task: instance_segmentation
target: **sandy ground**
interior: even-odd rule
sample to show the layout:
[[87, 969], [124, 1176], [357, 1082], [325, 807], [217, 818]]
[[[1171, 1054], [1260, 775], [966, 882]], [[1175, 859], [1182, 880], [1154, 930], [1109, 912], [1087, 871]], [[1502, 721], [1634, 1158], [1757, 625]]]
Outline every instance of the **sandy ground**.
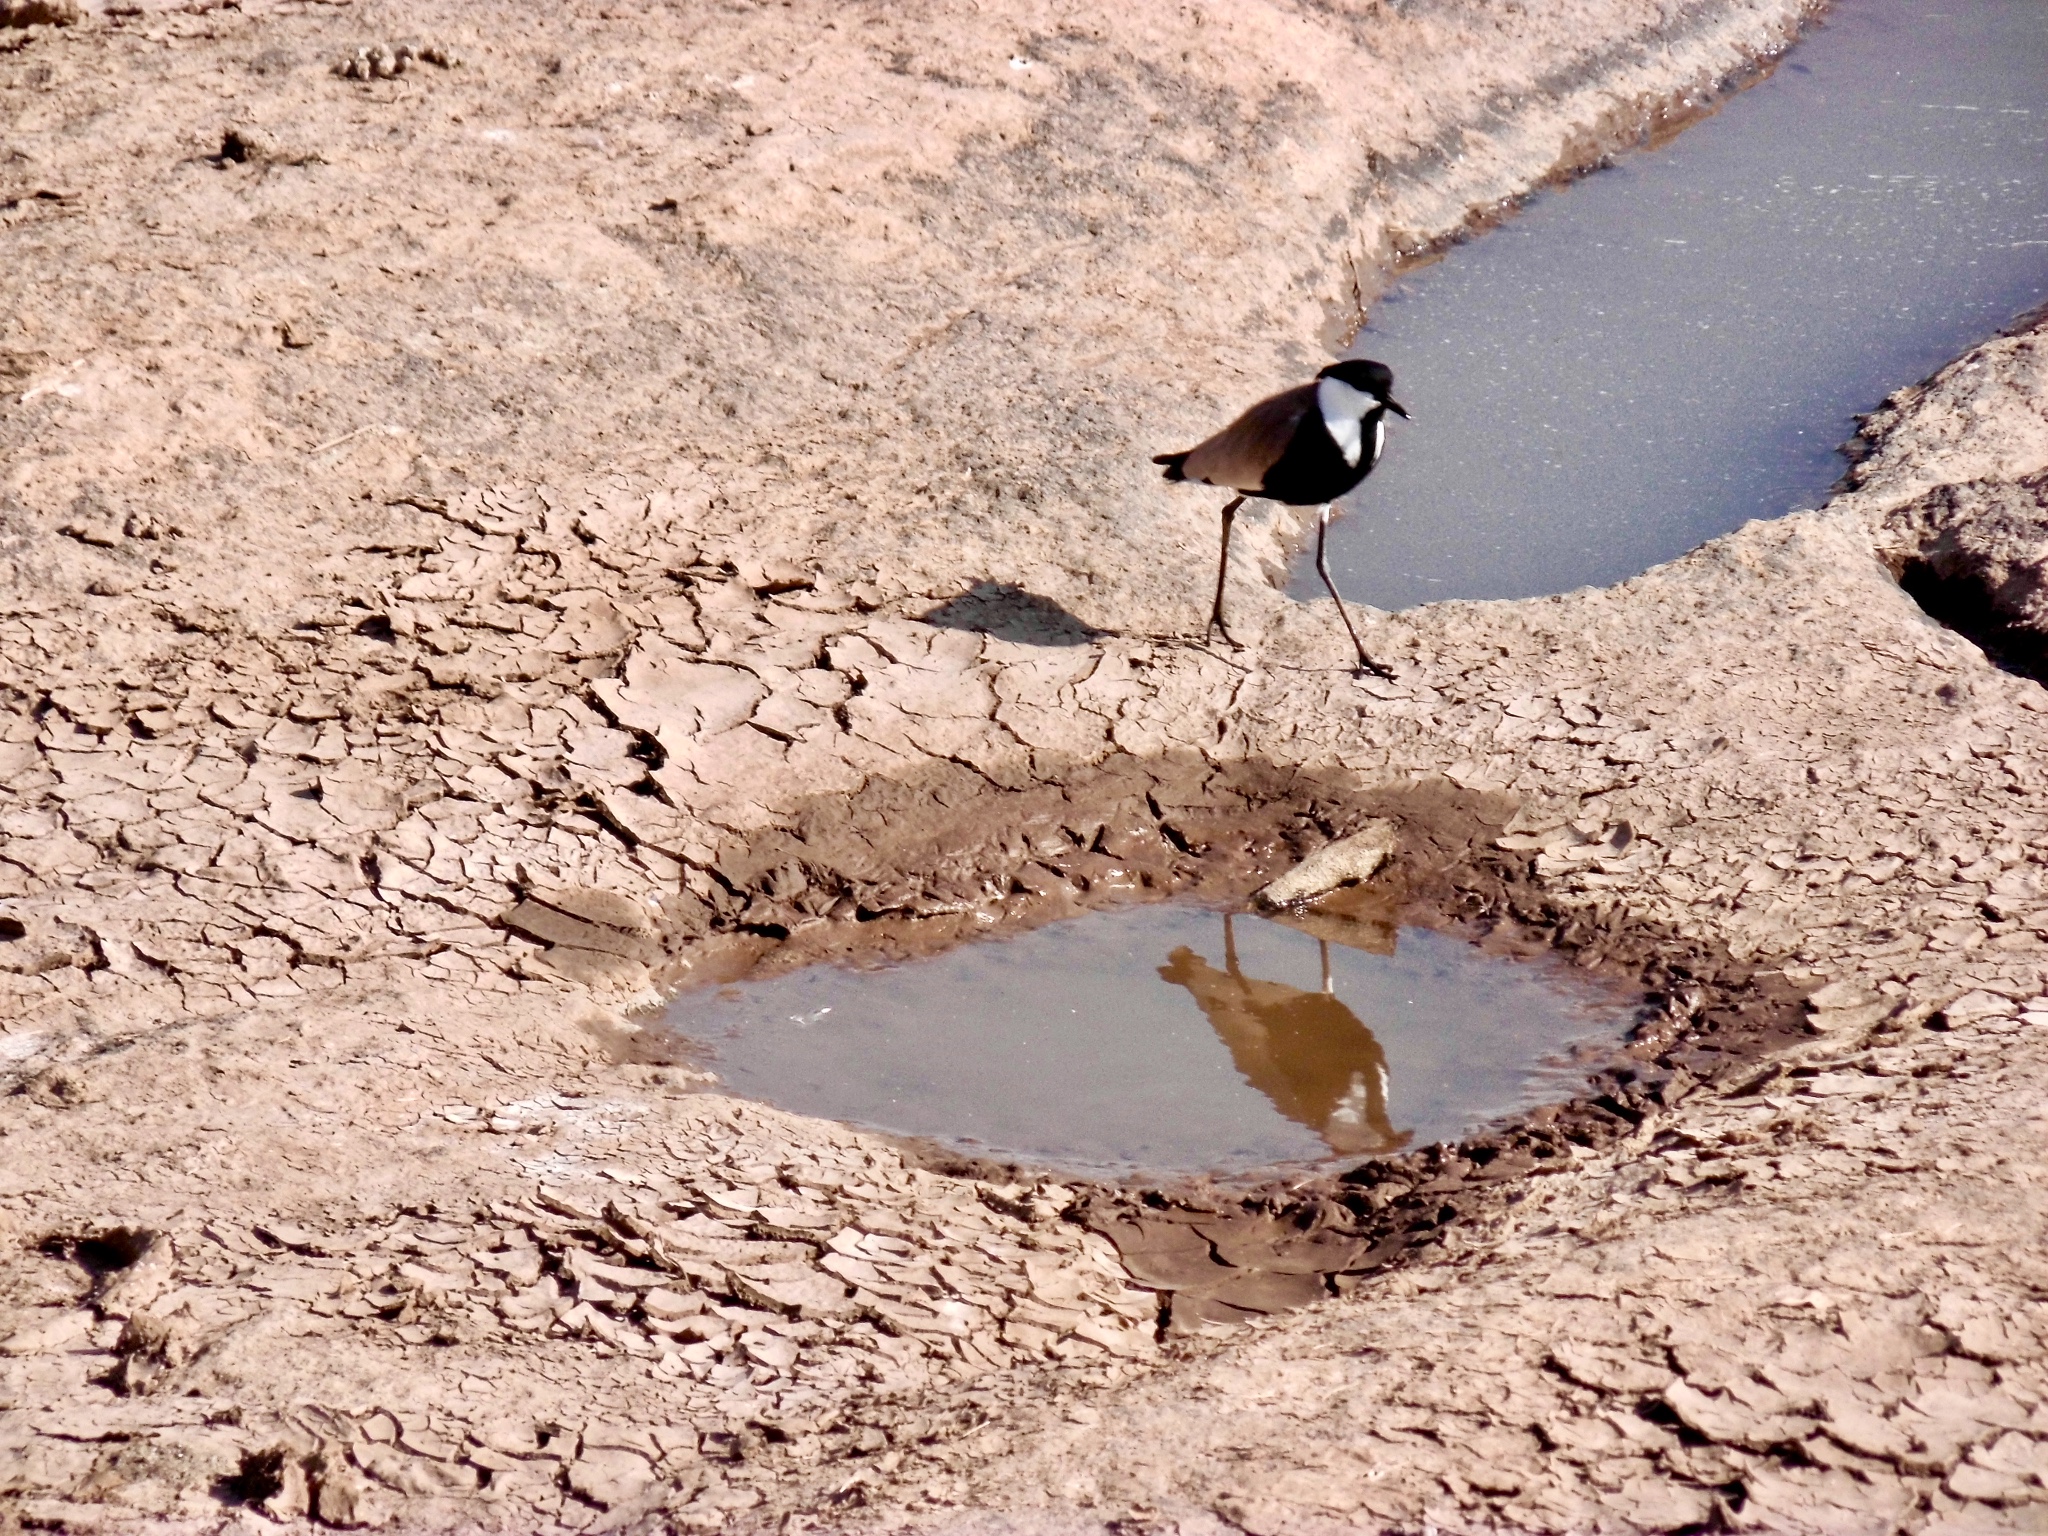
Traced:
[[[1117, 1529], [2033, 1529], [2048, 1512], [2038, 1269], [2043, 962], [2044, 694], [1915, 607], [1894, 571], [2034, 632], [2048, 438], [2048, 345], [2026, 333], [1989, 344], [1874, 418], [1854, 488], [1821, 512], [1753, 527], [1609, 592], [1366, 617], [1391, 681], [1352, 678], [1334, 615], [1271, 586], [1290, 527], [1259, 526], [1231, 598], [1245, 652], [1199, 645], [1214, 509], [1160, 488], [1146, 459], [1325, 357], [1390, 253], [1446, 235], [1781, 42], [1797, 6], [1556, 1], [1522, 6], [340, 7], [150, 10], [1, 33], [0, 492], [0, 1060], [0, 1518], [34, 1528]], [[913, 945], [1207, 878], [1245, 881], [1380, 812], [1401, 821], [1418, 891], [1655, 982], [1663, 1019], [1574, 1115], [1254, 1206], [1120, 1208], [1106, 1193], [934, 1164], [911, 1149], [708, 1094], [631, 1016], [674, 982], [865, 941]], [[413, 42], [401, 75], [350, 79], [333, 65]]]

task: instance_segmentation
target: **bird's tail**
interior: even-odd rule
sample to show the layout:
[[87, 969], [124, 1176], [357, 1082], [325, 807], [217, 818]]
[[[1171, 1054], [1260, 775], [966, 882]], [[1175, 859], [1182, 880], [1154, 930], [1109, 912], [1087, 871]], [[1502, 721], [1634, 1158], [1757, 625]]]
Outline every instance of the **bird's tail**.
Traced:
[[1164, 477], [1168, 482], [1180, 482], [1186, 479], [1184, 466], [1190, 452], [1180, 452], [1159, 455], [1154, 457], [1152, 462], [1165, 466]]

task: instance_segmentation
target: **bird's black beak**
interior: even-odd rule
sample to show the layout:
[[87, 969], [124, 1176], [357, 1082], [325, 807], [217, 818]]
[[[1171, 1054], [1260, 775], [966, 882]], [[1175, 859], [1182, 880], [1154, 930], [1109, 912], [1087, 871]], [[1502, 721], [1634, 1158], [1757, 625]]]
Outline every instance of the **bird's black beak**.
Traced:
[[1390, 397], [1385, 400], [1386, 408], [1394, 412], [1405, 420], [1410, 419], [1409, 413], [1399, 404]]

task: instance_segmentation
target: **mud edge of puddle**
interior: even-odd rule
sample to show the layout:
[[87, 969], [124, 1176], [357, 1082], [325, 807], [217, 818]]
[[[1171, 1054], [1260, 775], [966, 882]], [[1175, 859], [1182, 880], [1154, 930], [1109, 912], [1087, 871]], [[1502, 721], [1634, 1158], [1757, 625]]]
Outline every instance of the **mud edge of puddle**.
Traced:
[[[529, 894], [505, 919], [507, 926], [551, 945], [546, 958], [564, 972], [601, 980], [608, 964], [648, 965], [669, 991], [823, 963], [887, 963], [937, 953], [979, 936], [1017, 931], [1092, 910], [1177, 897], [1242, 905], [1259, 886], [1315, 848], [1382, 816], [1400, 827], [1400, 852], [1373, 884], [1379, 913], [1462, 936], [1502, 955], [1550, 953], [1643, 1000], [1640, 1021], [1576, 1096], [1510, 1117], [1463, 1139], [1330, 1171], [1132, 1186], [975, 1157], [926, 1139], [896, 1138], [908, 1159], [931, 1171], [983, 1180], [996, 1200], [1050, 1186], [1071, 1193], [1065, 1214], [1112, 1240], [1135, 1280], [1162, 1293], [1162, 1325], [1179, 1335], [1298, 1307], [1428, 1253], [1454, 1224], [1481, 1219], [1513, 1202], [1524, 1180], [1572, 1167], [1575, 1151], [1607, 1148], [1704, 1086], [1726, 1093], [1771, 1072], [1762, 1059], [1806, 1039], [1804, 992], [1768, 964], [1741, 961], [1703, 940], [1635, 920], [1619, 902], [1591, 912], [1557, 906], [1538, 881], [1535, 850], [1499, 846], [1521, 803], [1435, 779], [1388, 783], [1253, 763], [1218, 766], [1190, 758], [1121, 757], [1053, 779], [1002, 787], [963, 765], [942, 764], [915, 782], [873, 782], [854, 795], [819, 798], [777, 829], [727, 840], [650, 928], [612, 912], [599, 892]], [[664, 1028], [609, 1029], [604, 1042], [619, 1061], [690, 1064], [691, 1044]]]

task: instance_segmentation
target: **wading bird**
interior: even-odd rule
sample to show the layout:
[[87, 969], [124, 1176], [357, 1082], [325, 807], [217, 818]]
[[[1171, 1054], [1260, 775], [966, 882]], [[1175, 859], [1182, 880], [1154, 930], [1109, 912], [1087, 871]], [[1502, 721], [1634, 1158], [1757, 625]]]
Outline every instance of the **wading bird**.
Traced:
[[1169, 482], [1193, 481], [1238, 492], [1222, 510], [1221, 560], [1209, 624], [1235, 645], [1223, 618], [1223, 601], [1233, 519], [1244, 500], [1255, 497], [1297, 506], [1320, 505], [1316, 567], [1355, 646], [1361, 669], [1387, 675], [1366, 653], [1330, 575], [1324, 550], [1332, 502], [1357, 486], [1373, 470], [1383, 449], [1386, 411], [1405, 417], [1409, 414], [1391, 398], [1392, 370], [1376, 361], [1353, 358], [1323, 368], [1315, 380], [1260, 401], [1219, 432], [1188, 451], [1155, 456]]

